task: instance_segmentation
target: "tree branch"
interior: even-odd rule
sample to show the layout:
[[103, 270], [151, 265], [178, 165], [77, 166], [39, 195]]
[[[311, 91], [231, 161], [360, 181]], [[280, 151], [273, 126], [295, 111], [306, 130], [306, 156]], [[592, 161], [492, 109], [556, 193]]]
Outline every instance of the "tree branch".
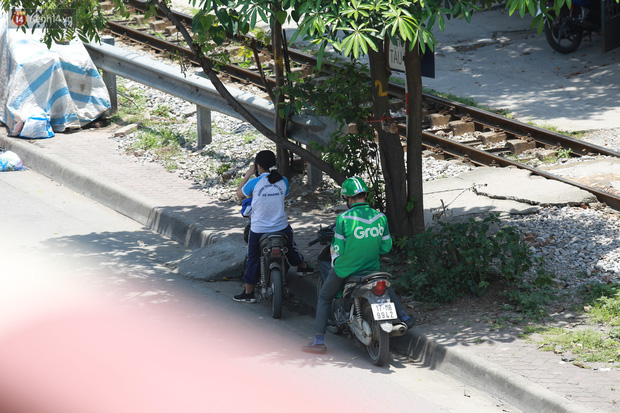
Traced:
[[244, 107], [235, 99], [223, 84], [213, 69], [210, 59], [204, 55], [199, 44], [195, 43], [187, 30], [162, 0], [154, 0], [159, 8], [164, 14], [177, 28], [182, 35], [186, 43], [191, 46], [194, 55], [200, 64], [205, 73], [216, 89], [232, 108], [261, 133], [269, 139], [298, 155], [307, 161], [316, 166], [339, 184], [343, 182], [346, 178], [331, 165], [323, 161], [319, 157], [290, 141], [279, 136], [257, 119]]

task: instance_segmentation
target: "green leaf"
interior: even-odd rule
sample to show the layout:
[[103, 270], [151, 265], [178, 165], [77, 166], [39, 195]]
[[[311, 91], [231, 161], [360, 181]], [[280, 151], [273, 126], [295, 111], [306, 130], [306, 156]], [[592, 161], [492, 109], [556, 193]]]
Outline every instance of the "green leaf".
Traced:
[[286, 11], [281, 11], [281, 10], [276, 13], [276, 17], [278, 21], [280, 24], [284, 24], [286, 21], [286, 17], [287, 19], [288, 15]]
[[519, 5], [519, 1], [517, 0], [509, 0], [506, 4], [510, 6], [509, 12], [509, 16], [513, 16], [512, 15]]
[[444, 31], [445, 29], [445, 19], [443, 14], [439, 14], [439, 27], [441, 31]]
[[250, 23], [252, 27], [254, 27], [256, 26], [257, 18], [257, 13], [259, 13], [255, 10], [253, 10], [250, 14]]
[[528, 10], [530, 15], [532, 16], [536, 16], [538, 11], [536, 3], [532, 1], [528, 1]]

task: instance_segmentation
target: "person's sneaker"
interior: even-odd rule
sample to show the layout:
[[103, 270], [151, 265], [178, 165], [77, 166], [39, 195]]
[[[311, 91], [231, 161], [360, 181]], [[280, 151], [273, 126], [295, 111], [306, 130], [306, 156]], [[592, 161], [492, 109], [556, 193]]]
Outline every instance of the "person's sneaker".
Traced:
[[304, 346], [302, 347], [302, 351], [307, 353], [320, 354], [325, 354], [327, 351], [325, 344], [314, 344], [314, 342], [313, 342], [309, 344], [311, 345]]
[[314, 273], [314, 268], [310, 266], [310, 265], [306, 263], [306, 267], [297, 267], [297, 272], [299, 276], [306, 276], [306, 275]]
[[244, 291], [240, 294], [236, 295], [233, 297], [234, 301], [240, 302], [251, 303], [255, 303], [256, 301], [254, 291], [253, 291], [249, 294]]

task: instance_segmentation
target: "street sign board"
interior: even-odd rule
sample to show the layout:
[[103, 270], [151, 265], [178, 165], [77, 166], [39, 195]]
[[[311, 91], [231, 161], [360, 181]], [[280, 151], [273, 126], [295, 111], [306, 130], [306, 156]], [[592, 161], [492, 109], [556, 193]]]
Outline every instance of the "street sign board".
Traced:
[[[404, 61], [405, 49], [405, 43], [398, 39], [398, 44], [394, 44], [390, 41], [389, 60], [390, 68], [392, 71], [396, 71], [404, 73], [406, 70]], [[434, 53], [427, 48], [425, 52], [421, 57], [421, 75], [424, 77], [435, 78], [435, 70]]]

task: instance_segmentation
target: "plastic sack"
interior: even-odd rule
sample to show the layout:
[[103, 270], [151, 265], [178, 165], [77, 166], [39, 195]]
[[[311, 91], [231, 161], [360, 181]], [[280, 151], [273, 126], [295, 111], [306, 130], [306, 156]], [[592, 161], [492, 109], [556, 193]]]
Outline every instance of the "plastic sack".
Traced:
[[23, 169], [23, 165], [22, 161], [19, 156], [15, 153], [11, 151], [7, 151], [0, 153], [0, 171], [17, 171]]
[[248, 217], [248, 219], [251, 215], [252, 209], [252, 204], [251, 206], [252, 201], [252, 197], [250, 197], [243, 200], [241, 210], [240, 212], [243, 217]]
[[25, 121], [19, 136], [26, 138], [49, 138], [54, 136], [54, 134], [50, 121], [49, 117], [42, 115], [30, 117]]

